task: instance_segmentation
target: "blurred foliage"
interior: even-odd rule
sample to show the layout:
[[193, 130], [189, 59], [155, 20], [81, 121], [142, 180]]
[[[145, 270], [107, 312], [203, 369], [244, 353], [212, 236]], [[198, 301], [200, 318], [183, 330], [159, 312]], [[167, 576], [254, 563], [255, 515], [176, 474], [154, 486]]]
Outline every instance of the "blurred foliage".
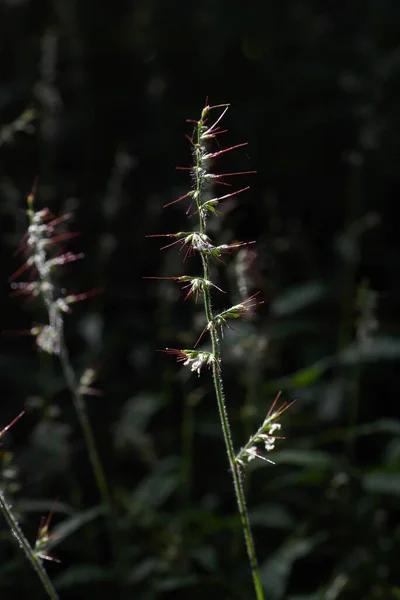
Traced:
[[[189, 598], [250, 599], [252, 590], [210, 379], [191, 376], [157, 348], [191, 346], [203, 326], [199, 309], [184, 301], [175, 283], [141, 278], [183, 274], [182, 256], [172, 250], [162, 253], [147, 234], [185, 229], [185, 207], [177, 203], [165, 211], [161, 207], [187, 191], [188, 181], [174, 166], [188, 164], [187, 119], [197, 118], [207, 95], [212, 103], [230, 102], [227, 139], [232, 144], [249, 141], [248, 149], [226, 158], [229, 171], [257, 169], [250, 191], [224, 205], [220, 219], [211, 225], [222, 244], [233, 239], [255, 239], [257, 244], [229, 259], [227, 269], [216, 267], [218, 283], [237, 301], [260, 289], [265, 300], [256, 317], [236, 325], [224, 338], [226, 394], [238, 448], [262, 421], [278, 389], [286, 400], [298, 400], [283, 418], [284, 439], [272, 457], [277, 466], [256, 464], [245, 480], [267, 600], [400, 599], [399, 555], [400, 424], [397, 394], [400, 341], [398, 306], [400, 295], [399, 247], [394, 210], [400, 188], [399, 162], [400, 146], [400, 4], [394, 0], [340, 2], [204, 0], [200, 2], [130, 1], [3, 0], [0, 6], [0, 125], [1, 329], [25, 329], [40, 318], [40, 307], [9, 295], [7, 280], [20, 264], [14, 253], [26, 226], [23, 207], [35, 176], [39, 176], [38, 206], [48, 206], [54, 214], [74, 211], [73, 229], [82, 233], [68, 246], [87, 255], [84, 261], [65, 267], [63, 285], [76, 292], [99, 286], [104, 294], [76, 307], [67, 320], [68, 343], [78, 371], [94, 366], [99, 372], [93, 387], [103, 390], [103, 396], [88, 396], [90, 414], [117, 508], [111, 542], [78, 426], [58, 365], [49, 356], [38, 355], [28, 337], [2, 336], [0, 362], [0, 430], [24, 407], [26, 414], [2, 440], [0, 481], [33, 543], [41, 518], [53, 510], [51, 554], [62, 562], [45, 564], [62, 598]], [[3, 523], [0, 546], [0, 598], [44, 598], [40, 586]]]

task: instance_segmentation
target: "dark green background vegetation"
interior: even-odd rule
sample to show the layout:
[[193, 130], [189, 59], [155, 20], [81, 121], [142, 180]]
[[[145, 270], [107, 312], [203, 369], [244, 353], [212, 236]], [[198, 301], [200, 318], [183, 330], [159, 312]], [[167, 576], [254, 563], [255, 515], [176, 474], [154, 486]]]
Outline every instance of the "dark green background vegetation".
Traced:
[[[1, 486], [7, 490], [29, 539], [34, 541], [41, 517], [54, 507], [53, 525], [62, 529], [52, 552], [61, 562], [46, 565], [63, 599], [105, 598], [249, 600], [253, 595], [209, 373], [197, 379], [156, 349], [192, 346], [203, 325], [200, 306], [185, 302], [174, 283], [143, 280], [143, 276], [177, 275], [198, 266], [173, 250], [160, 253], [158, 240], [146, 239], [145, 234], [186, 230], [185, 206], [161, 207], [188, 190], [188, 176], [174, 168], [190, 162], [187, 118], [198, 118], [207, 95], [211, 103], [230, 102], [225, 145], [248, 141], [249, 147], [227, 155], [220, 167], [229, 171], [257, 169], [257, 174], [240, 178], [239, 186], [251, 184], [251, 191], [225, 204], [213, 232], [222, 244], [234, 239], [257, 240], [250, 254], [236, 253], [214, 275], [235, 302], [259, 289], [265, 302], [254, 318], [235, 325], [224, 340], [225, 386], [236, 446], [240, 447], [260, 422], [278, 390], [295, 405], [281, 418], [286, 439], [277, 444], [273, 466], [259, 462], [246, 477], [248, 497], [267, 600], [363, 600], [400, 598], [400, 509], [399, 328], [400, 272], [397, 209], [400, 181], [400, 3], [395, 0], [318, 1], [314, 0], [136, 0], [3, 0], [0, 6], [0, 107], [1, 329], [25, 329], [44, 318], [39, 305], [9, 296], [8, 278], [21, 264], [14, 252], [27, 224], [22, 210], [35, 176], [40, 178], [37, 207], [48, 206], [54, 214], [74, 210], [73, 230], [82, 233], [67, 246], [86, 255], [85, 260], [64, 268], [62, 285], [76, 292], [101, 287], [104, 293], [75, 307], [65, 326], [76, 369], [97, 364], [103, 397], [88, 397], [91, 417], [117, 508], [113, 526], [117, 539], [118, 569], [79, 429], [57, 362], [34, 349], [31, 338], [2, 336], [0, 363], [0, 429], [24, 408], [26, 415], [3, 440]], [[0, 550], [0, 597], [43, 599], [40, 584], [2, 522]], [[35, 118], [20, 130], [12, 125], [27, 108]]]

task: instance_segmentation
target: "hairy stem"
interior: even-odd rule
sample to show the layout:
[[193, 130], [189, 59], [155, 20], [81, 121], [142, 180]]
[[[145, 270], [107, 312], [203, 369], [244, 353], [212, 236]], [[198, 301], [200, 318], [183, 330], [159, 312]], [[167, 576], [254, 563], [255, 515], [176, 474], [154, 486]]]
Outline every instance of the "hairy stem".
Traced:
[[64, 340], [62, 319], [59, 317], [58, 329], [60, 344], [60, 350], [59, 357], [65, 380], [68, 388], [71, 394], [73, 403], [82, 432], [99, 493], [102, 501], [108, 513], [112, 513], [112, 505], [105, 474], [99, 455], [92, 428], [87, 412], [85, 401], [79, 389], [80, 386], [71, 363], [68, 350]]
[[[61, 310], [57, 307], [55, 289], [50, 270], [45, 268], [46, 258], [45, 252], [39, 250], [39, 241], [35, 237], [34, 264], [37, 270], [41, 284], [41, 295], [49, 316], [49, 324], [56, 330], [59, 348], [58, 354], [67, 386], [71, 394], [73, 403], [82, 432], [99, 493], [102, 501], [108, 512], [111, 513], [111, 502], [105, 475], [86, 408], [86, 404], [80, 389], [80, 385], [70, 360], [68, 350], [64, 338], [64, 324]], [[34, 193], [28, 197], [28, 215], [31, 227], [35, 225], [35, 213], [33, 209]]]
[[89, 417], [84, 396], [86, 388], [78, 377], [72, 363], [65, 339], [63, 314], [68, 311], [69, 303], [88, 296], [84, 294], [76, 296], [72, 295], [60, 296], [58, 286], [53, 280], [52, 271], [56, 265], [75, 260], [81, 256], [70, 253], [54, 257], [47, 248], [61, 239], [68, 239], [71, 234], [58, 235], [54, 228], [62, 221], [66, 220], [67, 216], [54, 219], [47, 209], [37, 212], [33, 210], [34, 192], [28, 197], [28, 214], [30, 225], [28, 229], [27, 243], [30, 254], [27, 265], [35, 268], [38, 276], [37, 284], [39, 292], [47, 311], [49, 324], [41, 330], [49, 334], [47, 338], [37, 339], [38, 346], [48, 352], [56, 355], [60, 362], [66, 386], [71, 395], [72, 401], [82, 433], [89, 460], [100, 498], [101, 503], [107, 514], [107, 524], [110, 542], [115, 560], [115, 573], [117, 582], [123, 582], [124, 571], [113, 515], [113, 506], [104, 470]]
[[0, 488], [0, 509], [3, 514], [8, 525], [13, 535], [37, 574], [48, 596], [52, 600], [58, 600], [58, 595], [55, 590], [53, 585], [50, 580], [40, 558], [36, 555], [22, 531], [14, 515], [10, 506], [7, 502], [2, 490]]
[[[210, 334], [213, 354], [218, 360], [212, 364], [214, 386], [215, 392], [223, 435], [233, 481], [237, 504], [251, 568], [256, 596], [257, 600], [264, 600], [264, 594], [261, 583], [258, 564], [245, 497], [244, 490], [238, 464], [235, 459], [235, 453], [232, 438], [230, 425], [225, 403], [221, 370], [220, 363], [220, 352], [218, 334], [214, 325], [210, 329]], [[212, 322], [213, 317], [210, 293], [208, 288], [205, 285], [203, 289], [204, 307], [208, 323]], [[202, 254], [202, 261], [204, 274], [204, 278], [208, 280], [208, 267], [207, 258]]]
[[70, 360], [68, 349], [64, 341], [63, 332], [63, 325], [61, 321], [59, 325], [60, 353], [59, 357], [64, 376], [67, 386], [71, 394], [73, 403], [83, 435], [88, 454], [102, 503], [107, 512], [107, 518], [106, 523], [113, 555], [115, 562], [115, 570], [117, 581], [119, 582], [118, 597], [123, 598], [121, 583], [124, 577], [124, 565], [121, 559], [121, 548], [118, 535], [113, 520], [113, 506], [103, 466], [99, 456], [95, 439], [87, 411], [85, 401], [80, 391], [80, 387], [74, 370]]
[[[207, 328], [210, 334], [213, 355], [215, 359], [212, 363], [213, 380], [221, 426], [233, 481], [237, 505], [253, 578], [254, 587], [257, 600], [265, 600], [260, 577], [254, 541], [252, 533], [240, 471], [240, 467], [236, 460], [231, 433], [231, 429], [226, 407], [223, 389], [223, 383], [221, 371], [220, 346], [217, 326], [214, 320], [210, 289], [208, 285], [202, 286], [205, 313], [207, 321]], [[206, 228], [206, 212], [203, 205], [203, 198], [207, 185], [207, 178], [205, 164], [207, 153], [205, 131], [212, 135], [218, 121], [211, 127], [207, 129], [205, 125], [205, 117], [209, 109], [203, 109], [202, 117], [197, 124], [197, 138], [194, 146], [195, 178], [195, 198], [199, 216], [199, 233], [204, 235]], [[207, 250], [200, 250], [203, 273], [203, 280], [210, 281], [210, 270], [209, 265], [210, 255]]]

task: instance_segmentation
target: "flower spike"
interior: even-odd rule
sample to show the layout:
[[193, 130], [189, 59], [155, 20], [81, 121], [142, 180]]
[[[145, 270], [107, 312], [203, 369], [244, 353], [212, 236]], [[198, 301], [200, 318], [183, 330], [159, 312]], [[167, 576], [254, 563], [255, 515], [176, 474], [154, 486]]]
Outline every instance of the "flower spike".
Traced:
[[[77, 237], [80, 233], [64, 231], [62, 224], [71, 218], [71, 212], [55, 217], [48, 208], [35, 210], [34, 201], [37, 183], [35, 183], [27, 200], [28, 208], [26, 212], [28, 219], [28, 227], [19, 247], [25, 259], [23, 265], [9, 278], [13, 295], [21, 295], [41, 299], [47, 314], [47, 323], [34, 324], [30, 329], [12, 333], [15, 335], [33, 335], [39, 350], [58, 357], [62, 367], [66, 384], [71, 394], [76, 412], [81, 424], [86, 445], [99, 492], [105, 506], [111, 507], [105, 478], [90, 425], [84, 413], [85, 407], [83, 396], [87, 394], [97, 395], [97, 391], [92, 389], [89, 384], [79, 380], [71, 363], [68, 350], [64, 338], [64, 326], [65, 314], [70, 313], [74, 304], [97, 294], [102, 290], [95, 289], [80, 293], [70, 292], [60, 285], [55, 275], [59, 268], [67, 264], [75, 262], [83, 258], [85, 254], [69, 251], [61, 251], [58, 244]], [[32, 281], [16, 281], [27, 270], [32, 277]]]
[[[246, 191], [248, 186], [220, 195], [213, 194], [213, 188], [217, 185], [232, 187], [225, 179], [236, 176], [254, 173], [256, 171], [243, 171], [220, 173], [211, 172], [210, 165], [221, 156], [247, 145], [242, 143], [214, 150], [211, 145], [215, 138], [227, 131], [221, 128], [221, 122], [230, 104], [209, 105], [207, 100], [199, 120], [188, 120], [195, 126], [192, 137], [186, 136], [192, 149], [192, 165], [187, 167], [177, 167], [177, 170], [190, 171], [192, 182], [191, 190], [163, 206], [168, 206], [189, 199], [189, 206], [185, 213], [190, 217], [198, 216], [198, 222], [193, 231], [164, 234], [157, 234], [147, 237], [168, 237], [171, 241], [161, 249], [177, 246], [185, 251], [184, 259], [195, 253], [200, 257], [201, 271], [198, 275], [190, 275], [163, 277], [153, 277], [153, 279], [168, 279], [184, 284], [182, 289], [187, 290], [185, 300], [192, 295], [196, 300], [202, 295], [206, 325], [197, 340], [193, 349], [167, 348], [161, 351], [176, 357], [176, 360], [200, 376], [205, 367], [212, 371], [215, 395], [240, 517], [254, 582], [255, 596], [260, 600], [264, 599], [251, 529], [241, 477], [243, 468], [257, 457], [267, 462], [273, 462], [264, 456], [261, 446], [268, 452], [273, 449], [280, 426], [277, 420], [287, 406], [276, 409], [274, 403], [260, 428], [239, 453], [235, 456], [230, 425], [223, 388], [220, 349], [220, 336], [225, 326], [230, 327], [230, 322], [251, 313], [255, 307], [263, 303], [258, 298], [258, 292], [228, 309], [218, 313], [213, 311], [212, 298], [215, 289], [223, 291], [212, 282], [212, 268], [213, 258], [223, 263], [221, 256], [225, 254], [254, 242], [233, 242], [219, 245], [212, 242], [207, 229], [209, 216], [218, 216], [217, 207], [220, 202]], [[196, 348], [205, 334], [209, 335], [211, 351]], [[209, 126], [208, 122], [210, 112], [219, 109], [220, 113]]]
[[186, 294], [184, 300], [188, 299], [193, 294], [196, 302], [197, 302], [199, 294], [203, 289], [204, 286], [213, 287], [222, 293], [227, 293], [212, 282], [201, 277], [195, 277], [188, 275], [181, 276], [159, 277], [143, 277], [143, 279], [148, 279], [171, 280], [187, 284], [181, 287], [184, 290], [189, 288], [189, 290]]
[[214, 354], [210, 352], [193, 350], [186, 349], [182, 350], [169, 348], [160, 351], [177, 356], [177, 361], [183, 363], [183, 366], [189, 366], [192, 372], [197, 372], [199, 377], [201, 369], [205, 366], [210, 367], [215, 364], [218, 369], [218, 364], [217, 359]]
[[236, 456], [235, 460], [243, 469], [250, 462], [256, 458], [259, 458], [270, 463], [275, 464], [273, 461], [265, 457], [262, 452], [259, 446], [264, 446], [264, 451], [269, 452], [274, 449], [276, 440], [285, 439], [275, 433], [281, 430], [281, 424], [277, 422], [279, 418], [294, 402], [288, 403], [284, 403], [275, 411], [275, 407], [282, 393], [279, 392], [272, 404], [265, 419], [260, 427]]

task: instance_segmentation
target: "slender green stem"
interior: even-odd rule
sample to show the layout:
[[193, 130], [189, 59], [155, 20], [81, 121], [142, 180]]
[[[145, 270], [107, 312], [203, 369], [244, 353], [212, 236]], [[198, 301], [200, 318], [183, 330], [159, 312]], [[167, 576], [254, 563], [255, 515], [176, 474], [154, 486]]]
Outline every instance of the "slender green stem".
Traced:
[[40, 294], [48, 313], [49, 325], [43, 329], [51, 333], [48, 343], [44, 340], [45, 346], [41, 346], [48, 352], [57, 356], [60, 362], [66, 385], [71, 395], [72, 401], [83, 436], [85, 444], [102, 505], [107, 513], [107, 526], [115, 562], [115, 576], [120, 585], [119, 591], [122, 599], [122, 585], [125, 567], [120, 551], [121, 546], [115, 526], [112, 502], [104, 470], [87, 410], [84, 394], [84, 388], [74, 369], [67, 346], [65, 342], [63, 313], [68, 311], [68, 298], [59, 297], [57, 286], [53, 281], [52, 274], [52, 268], [58, 264], [63, 264], [63, 256], [60, 262], [53, 262], [47, 247], [52, 244], [55, 224], [48, 220], [48, 214], [47, 210], [36, 212], [33, 209], [34, 194], [32, 192], [28, 199], [28, 215], [30, 223], [29, 231], [29, 245], [31, 249], [31, 255], [30, 259], [38, 274]]
[[[224, 397], [220, 355], [220, 346], [217, 326], [214, 320], [210, 290], [208, 285], [202, 286], [205, 313], [207, 321], [207, 327], [211, 338], [212, 352], [215, 358], [212, 364], [214, 387], [223, 435], [233, 481], [234, 489], [243, 532], [251, 569], [256, 596], [257, 600], [264, 600], [264, 594], [261, 582], [254, 541], [250, 523], [239, 465], [235, 457], [230, 425]], [[216, 124], [208, 129], [204, 122], [210, 107], [206, 107], [203, 111], [201, 119], [197, 124], [197, 142], [194, 147], [195, 172], [195, 191], [194, 196], [199, 214], [199, 233], [204, 235], [206, 228], [206, 212], [203, 205], [203, 198], [208, 181], [205, 165], [211, 155], [207, 155], [206, 140], [213, 138]], [[209, 263], [210, 255], [207, 249], [200, 249], [203, 273], [203, 279], [209, 282]]]
[[[257, 600], [264, 600], [264, 594], [261, 583], [258, 564], [245, 497], [244, 490], [238, 464], [235, 459], [235, 454], [233, 445], [230, 425], [225, 403], [221, 370], [220, 363], [220, 353], [218, 335], [215, 327], [211, 326], [210, 333], [213, 353], [218, 360], [212, 364], [214, 385], [221, 425], [222, 429], [232, 477], [243, 532], [251, 568], [256, 596]], [[208, 288], [204, 285], [203, 290], [204, 306], [208, 323], [212, 322], [212, 310], [210, 293]], [[204, 274], [204, 278], [208, 280], [208, 266], [206, 257], [202, 254], [202, 259]]]
[[3, 492], [0, 488], [0, 508], [11, 531], [18, 543], [20, 547], [24, 552], [27, 558], [36, 572], [48, 596], [52, 600], [58, 600], [58, 596], [47, 574], [39, 557], [35, 553], [29, 543], [22, 531], [14, 515], [10, 506], [6, 500]]
[[60, 350], [59, 357], [65, 380], [68, 388], [71, 394], [73, 403], [83, 435], [89, 458], [93, 471], [99, 493], [103, 503], [109, 514], [112, 514], [112, 504], [105, 474], [102, 463], [100, 459], [91, 424], [88, 416], [85, 402], [83, 397], [79, 390], [79, 383], [76, 378], [75, 372], [71, 364], [68, 350], [64, 340], [62, 318], [58, 317], [58, 329], [60, 344]]
[[[59, 348], [58, 354], [66, 383], [71, 394], [74, 406], [83, 435], [89, 458], [101, 499], [107, 511], [111, 513], [112, 508], [110, 496], [104, 471], [99, 455], [88, 415], [84, 398], [80, 390], [80, 385], [70, 360], [69, 353], [64, 338], [64, 324], [61, 310], [57, 303], [55, 288], [52, 279], [51, 270], [46, 265], [47, 256], [40, 246], [40, 235], [35, 231], [35, 235], [33, 258], [36, 269], [38, 273], [41, 285], [41, 295], [49, 316], [49, 324], [55, 330]], [[35, 227], [35, 213], [33, 209], [34, 196], [33, 192], [28, 198], [28, 216], [31, 227]]]
[[65, 343], [63, 335], [63, 325], [61, 321], [58, 326], [59, 330], [60, 350], [59, 357], [67, 386], [71, 394], [73, 403], [84, 438], [89, 458], [93, 471], [99, 493], [104, 507], [107, 511], [107, 523], [109, 536], [116, 567], [116, 577], [120, 585], [118, 597], [123, 597], [121, 583], [124, 577], [124, 565], [120, 550], [121, 548], [118, 537], [118, 533], [113, 522], [113, 507], [104, 470], [99, 455], [92, 428], [86, 407], [85, 401], [80, 391], [80, 387], [70, 360], [68, 349]]

